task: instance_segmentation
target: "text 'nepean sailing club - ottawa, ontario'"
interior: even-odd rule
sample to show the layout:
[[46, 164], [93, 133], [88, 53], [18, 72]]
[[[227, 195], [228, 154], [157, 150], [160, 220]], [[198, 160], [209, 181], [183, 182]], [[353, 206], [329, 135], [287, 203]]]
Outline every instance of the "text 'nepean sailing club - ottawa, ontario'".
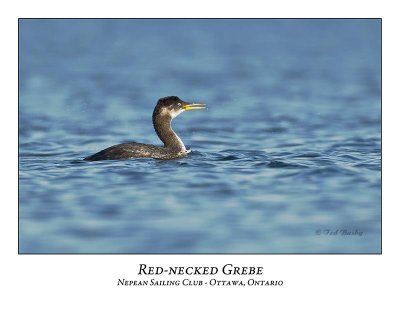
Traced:
[[[236, 267], [231, 264], [227, 264], [220, 268], [216, 267], [162, 267], [158, 266], [154, 267], [149, 267], [145, 264], [140, 264], [138, 275], [144, 275], [157, 276], [162, 275], [175, 276], [190, 276], [190, 278], [182, 278], [170, 280], [150, 278], [143, 280], [136, 280], [118, 279], [117, 286], [283, 286], [283, 280], [262, 280], [260, 278], [263, 274], [263, 267], [245, 266], [247, 267]], [[220, 276], [217, 278], [203, 278], [197, 276], [217, 276], [215, 275], [230, 276], [235, 276], [235, 277], [224, 278]], [[256, 278], [239, 278], [236, 276], [254, 276]], [[196, 279], [191, 277], [196, 275]]]

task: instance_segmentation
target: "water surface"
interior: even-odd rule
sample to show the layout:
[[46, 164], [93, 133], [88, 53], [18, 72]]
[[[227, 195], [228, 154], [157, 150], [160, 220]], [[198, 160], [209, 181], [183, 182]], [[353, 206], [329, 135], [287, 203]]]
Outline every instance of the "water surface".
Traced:
[[[19, 185], [19, 250], [23, 253], [380, 253], [381, 192], [380, 20], [20, 20]], [[86, 162], [81, 159], [113, 144], [132, 141], [160, 144], [151, 125], [151, 114], [158, 98], [177, 94], [182, 100], [207, 102], [208, 110], [183, 113], [173, 121], [174, 129], [193, 152], [190, 156], [177, 160], [134, 159], [125, 161]]]

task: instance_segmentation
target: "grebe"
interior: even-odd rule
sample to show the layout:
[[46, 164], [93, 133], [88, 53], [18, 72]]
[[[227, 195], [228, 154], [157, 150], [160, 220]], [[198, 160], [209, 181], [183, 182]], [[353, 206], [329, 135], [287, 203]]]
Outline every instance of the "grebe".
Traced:
[[88, 161], [111, 160], [120, 160], [132, 158], [145, 158], [168, 159], [176, 159], [187, 155], [191, 150], [186, 148], [182, 141], [174, 131], [171, 126], [171, 121], [182, 112], [190, 110], [198, 110], [205, 109], [206, 105], [202, 103], [188, 103], [183, 101], [176, 96], [170, 96], [159, 99], [153, 112], [152, 119], [154, 128], [160, 140], [164, 143], [164, 147], [157, 146], [134, 142], [115, 145], [105, 149], [83, 159]]

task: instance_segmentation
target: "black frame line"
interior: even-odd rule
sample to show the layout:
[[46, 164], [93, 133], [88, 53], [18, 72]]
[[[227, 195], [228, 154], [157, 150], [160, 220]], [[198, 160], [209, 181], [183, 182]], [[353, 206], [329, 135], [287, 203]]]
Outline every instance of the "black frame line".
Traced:
[[[382, 74], [383, 70], [383, 22], [383, 18], [370, 17], [362, 18], [331, 18], [333, 17], [325, 18], [252, 18], [240, 18], [236, 17], [230, 18], [192, 18], [188, 17], [182, 18], [169, 17], [165, 18], [111, 18], [107, 17], [103, 18], [75, 18], [71, 17], [65, 18], [24, 18], [20, 17], [18, 20], [18, 81], [18, 140], [18, 182], [17, 186], [18, 190], [18, 225], [17, 229], [18, 245], [18, 255], [382, 255], [383, 241], [383, 212], [382, 201], [383, 173], [382, 165], [383, 157], [383, 136], [382, 132], [383, 116], [383, 104], [382, 100], [383, 86]], [[381, 132], [380, 136], [381, 140], [381, 178], [380, 195], [381, 199], [380, 204], [380, 245], [380, 252], [372, 253], [331, 253], [327, 252], [319, 253], [289, 253], [285, 252], [281, 253], [277, 252], [269, 253], [168, 253], [160, 252], [148, 253], [144, 252], [124, 253], [109, 253], [111, 252], [99, 253], [84, 252], [76, 253], [69, 252], [63, 253], [20, 253], [20, 237], [19, 233], [20, 225], [20, 185], [20, 179], [19, 175], [20, 171], [20, 134], [19, 130], [20, 116], [20, 58], [20, 20], [38, 20], [43, 20], [372, 20], [380, 20], [380, 63], [381, 67], [380, 90], [380, 105], [381, 119], [380, 126]]]

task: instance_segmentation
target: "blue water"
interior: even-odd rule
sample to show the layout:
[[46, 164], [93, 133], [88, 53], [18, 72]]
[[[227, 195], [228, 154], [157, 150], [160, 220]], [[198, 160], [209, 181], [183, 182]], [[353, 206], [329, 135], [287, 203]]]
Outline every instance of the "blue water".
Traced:
[[[20, 20], [19, 39], [20, 47], [19, 70], [19, 249], [21, 253], [378, 253], [381, 246], [381, 183], [380, 20]], [[161, 144], [152, 128], [151, 115], [158, 98], [174, 94], [187, 101], [200, 101], [208, 104], [208, 110], [183, 113], [173, 121], [173, 127], [193, 153], [188, 157], [177, 160], [134, 159], [125, 161], [86, 162], [81, 159], [113, 144], [132, 141]]]

